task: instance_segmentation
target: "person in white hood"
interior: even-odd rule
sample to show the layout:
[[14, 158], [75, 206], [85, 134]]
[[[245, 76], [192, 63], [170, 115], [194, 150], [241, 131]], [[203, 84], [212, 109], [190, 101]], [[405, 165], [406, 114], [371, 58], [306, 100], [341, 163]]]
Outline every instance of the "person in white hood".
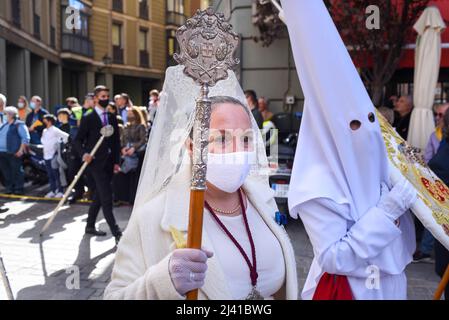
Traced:
[[322, 0], [283, 0], [282, 2], [295, 60], [305, 99], [305, 107], [289, 193], [289, 206], [292, 217], [301, 217], [312, 244], [315, 256], [302, 294], [303, 299], [333, 298], [331, 292], [317, 292], [317, 287], [329, 290], [330, 286], [319, 287], [320, 281], [328, 279], [344, 279], [349, 285], [351, 299], [407, 299], [407, 284], [404, 270], [411, 261], [415, 246], [415, 239], [413, 222], [409, 209], [416, 200], [416, 192], [410, 183], [404, 179], [395, 185], [390, 184], [386, 151], [374, 107], [326, 8]]

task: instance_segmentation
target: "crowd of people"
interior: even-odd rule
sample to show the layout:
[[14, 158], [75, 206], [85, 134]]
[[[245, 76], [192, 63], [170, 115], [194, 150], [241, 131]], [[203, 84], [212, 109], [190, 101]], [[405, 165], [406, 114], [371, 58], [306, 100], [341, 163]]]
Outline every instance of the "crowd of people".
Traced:
[[[87, 93], [81, 106], [76, 97], [68, 97], [64, 105], [57, 107], [52, 115], [43, 105], [43, 98], [34, 95], [29, 101], [26, 96], [20, 96], [16, 104], [9, 102], [4, 94], [0, 94], [0, 170], [6, 194], [24, 195], [25, 174], [23, 164], [24, 158], [30, 151], [30, 146], [40, 146], [43, 151], [43, 160], [49, 184], [49, 189], [45, 198], [62, 198], [66, 188], [75, 177], [83, 162], [83, 154], [78, 153], [75, 142], [83, 121], [91, 113], [96, 110], [95, 93]], [[159, 94], [158, 90], [151, 90], [148, 106], [142, 107], [134, 106], [129, 95], [125, 93], [116, 94], [113, 100], [107, 102], [106, 111], [117, 119], [120, 144], [120, 157], [119, 161], [120, 169], [114, 176], [112, 181], [114, 202], [116, 206], [133, 203], [150, 129], [155, 117], [159, 99]], [[93, 200], [95, 193], [95, 185], [92, 172], [88, 170], [81, 178], [68, 199], [71, 204], [84, 198]]]
[[[7, 98], [0, 93], [0, 169], [7, 194], [24, 195], [24, 180], [23, 157], [27, 152], [29, 145], [42, 145], [44, 159], [50, 187], [45, 197], [50, 198], [61, 198], [65, 188], [74, 178], [82, 164], [82, 155], [78, 155], [73, 145], [83, 118], [95, 109], [94, 94], [89, 92], [85, 97], [82, 106], [76, 97], [68, 97], [64, 105], [58, 107], [52, 115], [44, 108], [42, 97], [34, 96], [29, 100], [24, 96], [20, 96], [15, 107], [7, 105]], [[125, 93], [116, 94], [108, 103], [106, 110], [117, 118], [120, 133], [121, 155], [121, 172], [114, 177], [114, 205], [133, 204], [149, 131], [154, 121], [159, 99], [159, 92], [153, 89], [150, 93], [150, 101], [146, 107], [134, 107], [130, 96]], [[407, 139], [409, 124], [414, 102], [410, 96], [392, 96], [384, 106], [378, 109], [403, 138]], [[269, 109], [269, 103], [265, 97], [258, 98], [254, 90], [245, 91], [246, 101], [258, 126], [262, 131], [275, 128], [271, 121], [274, 115]], [[444, 115], [449, 108], [449, 104], [435, 106], [437, 128], [430, 138], [427, 148], [423, 151], [424, 157], [427, 163], [436, 155], [441, 143], [444, 143]], [[69, 199], [69, 203], [74, 203], [82, 198], [93, 199], [95, 189], [92, 177], [88, 173], [79, 181]], [[426, 230], [423, 234], [424, 239], [419, 254], [427, 259], [433, 242], [430, 234]]]
[[[95, 143], [99, 135], [92, 140], [83, 124], [89, 121], [88, 115], [97, 112], [104, 124], [109, 124], [110, 120], [102, 117], [97, 108], [102, 103], [107, 114], [117, 122], [118, 133], [119, 157], [112, 162], [116, 167], [112, 176], [98, 176], [98, 170], [87, 170], [72, 191], [68, 202], [72, 204], [84, 198], [93, 200], [87, 231], [98, 236], [105, 233], [96, 230], [94, 224], [99, 210], [101, 206], [108, 217], [111, 230], [119, 241], [121, 234], [113, 219], [112, 206], [133, 205], [151, 126], [154, 122], [159, 100], [159, 92], [155, 90], [150, 91], [150, 100], [147, 106], [141, 107], [134, 106], [130, 96], [125, 93], [116, 94], [110, 101], [108, 97], [103, 101], [97, 97], [98, 87], [95, 93], [86, 94], [82, 106], [76, 97], [67, 97], [65, 105], [61, 106], [52, 114], [44, 108], [42, 97], [34, 96], [29, 100], [24, 96], [20, 96], [15, 106], [8, 105], [7, 97], [0, 93], [0, 171], [7, 194], [24, 195], [24, 178], [23, 159], [29, 151], [29, 145], [41, 145], [43, 150], [43, 159], [49, 183], [49, 189], [46, 198], [62, 198], [66, 188], [75, 177], [84, 161], [93, 161], [86, 158], [87, 145]], [[449, 155], [447, 142], [449, 138], [449, 104], [435, 105], [434, 111], [436, 123], [436, 130], [429, 138], [429, 142], [423, 153], [424, 159], [446, 184], [449, 184], [449, 167], [444, 163], [449, 163]], [[392, 96], [385, 106], [378, 109], [392, 125], [403, 139], [407, 139], [413, 104], [411, 96]], [[414, 262], [433, 262], [432, 253], [435, 247], [437, 266], [441, 264], [441, 257], [447, 256], [447, 252], [417, 220], [418, 248], [414, 255]], [[248, 105], [259, 129], [263, 129], [274, 118], [265, 98], [258, 98], [255, 90], [247, 90], [245, 94]]]
[[[43, 98], [34, 95], [29, 101], [26, 96], [20, 96], [16, 104], [8, 103], [6, 95], [0, 94], [0, 169], [6, 194], [24, 195], [24, 187], [25, 177], [23, 165], [23, 159], [29, 150], [29, 145], [42, 146], [43, 150], [43, 159], [48, 177], [49, 189], [45, 198], [61, 198], [66, 188], [75, 177], [82, 164], [82, 156], [77, 153], [73, 145], [83, 118], [95, 109], [94, 93], [87, 93], [81, 106], [77, 97], [68, 97], [63, 105], [56, 107], [52, 115], [43, 105]], [[113, 179], [115, 205], [132, 204], [134, 199], [149, 131], [154, 121], [159, 99], [159, 94], [158, 90], [151, 90], [150, 95], [150, 100], [147, 107], [137, 107], [133, 105], [131, 98], [127, 93], [116, 94], [108, 103], [106, 110], [117, 118], [119, 126], [121, 150], [121, 171]], [[264, 98], [257, 98], [255, 91], [249, 90], [245, 92], [248, 104], [260, 129], [274, 116], [268, 109], [268, 101]], [[95, 188], [91, 175], [87, 172], [79, 181], [69, 198], [71, 204], [84, 198], [93, 199]]]

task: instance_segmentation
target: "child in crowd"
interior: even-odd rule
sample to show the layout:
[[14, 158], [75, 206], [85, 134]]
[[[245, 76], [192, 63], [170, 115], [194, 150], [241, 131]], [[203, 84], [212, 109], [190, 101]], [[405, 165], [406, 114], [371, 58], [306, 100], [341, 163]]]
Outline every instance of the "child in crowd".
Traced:
[[47, 173], [49, 178], [50, 186], [50, 192], [46, 196], [46, 198], [63, 198], [63, 188], [61, 184], [59, 170], [59, 165], [57, 159], [57, 152], [59, 143], [63, 142], [67, 143], [69, 135], [56, 127], [55, 125], [57, 118], [53, 115], [47, 114], [49, 115], [45, 115], [43, 120], [46, 128], [43, 132], [41, 141], [43, 145], [44, 157]]

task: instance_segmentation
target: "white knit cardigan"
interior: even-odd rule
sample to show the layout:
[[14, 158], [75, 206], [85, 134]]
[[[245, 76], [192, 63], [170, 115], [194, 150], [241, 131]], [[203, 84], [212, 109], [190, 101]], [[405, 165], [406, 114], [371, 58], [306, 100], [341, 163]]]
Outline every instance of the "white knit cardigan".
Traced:
[[[170, 232], [171, 226], [183, 232], [187, 232], [188, 220], [189, 197], [188, 186], [185, 182], [190, 179], [182, 179], [183, 183], [172, 183], [168, 190], [162, 192], [150, 202], [134, 211], [117, 250], [111, 281], [104, 293], [104, 299], [175, 300], [186, 298], [177, 293], [170, 278], [168, 265], [171, 253], [175, 248], [175, 244]], [[280, 243], [285, 260], [278, 263], [285, 263], [286, 271], [286, 279], [283, 288], [275, 295], [275, 299], [297, 300], [298, 296], [298, 287], [295, 257], [293, 249], [288, 236], [284, 228], [277, 225], [274, 219], [277, 208], [273, 195], [273, 191], [259, 180], [248, 178], [243, 188], [249, 199]], [[208, 269], [204, 286], [199, 292], [199, 299], [224, 300], [232, 299], [231, 295], [218, 260], [215, 256], [208, 260]], [[206, 233], [203, 233], [203, 245], [213, 251], [213, 247]]]

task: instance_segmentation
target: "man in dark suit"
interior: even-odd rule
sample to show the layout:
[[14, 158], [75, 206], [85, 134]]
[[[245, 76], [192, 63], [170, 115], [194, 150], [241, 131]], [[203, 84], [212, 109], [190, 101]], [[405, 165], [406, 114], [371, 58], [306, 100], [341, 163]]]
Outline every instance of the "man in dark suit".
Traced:
[[[95, 229], [95, 224], [100, 208], [102, 208], [104, 216], [117, 243], [120, 239], [122, 234], [116, 222], [113, 214], [112, 181], [113, 174], [120, 171], [119, 160], [120, 162], [120, 141], [118, 123], [116, 117], [106, 111], [109, 101], [109, 89], [104, 86], [98, 86], [95, 90], [94, 95], [95, 107], [93, 111], [84, 117], [80, 125], [79, 130], [74, 141], [74, 147], [84, 161], [89, 163], [89, 169], [95, 183], [95, 190], [94, 200], [89, 210], [86, 229], [86, 234], [90, 234], [98, 236], [106, 236], [105, 232], [100, 231]], [[106, 138], [93, 158], [89, 155], [101, 136], [100, 130], [106, 125], [111, 125], [114, 129], [114, 134], [110, 137]]]

